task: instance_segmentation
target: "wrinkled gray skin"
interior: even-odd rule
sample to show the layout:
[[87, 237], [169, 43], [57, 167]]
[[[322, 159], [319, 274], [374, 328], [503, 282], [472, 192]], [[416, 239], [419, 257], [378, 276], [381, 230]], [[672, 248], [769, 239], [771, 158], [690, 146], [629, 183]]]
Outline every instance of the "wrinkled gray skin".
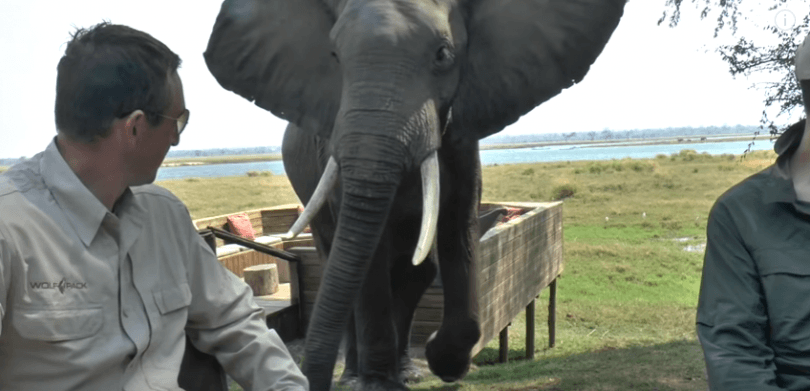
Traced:
[[[448, 382], [463, 378], [469, 367], [471, 349], [480, 337], [474, 260], [479, 231], [477, 216], [481, 187], [478, 139], [496, 133], [544, 101], [582, 79], [607, 42], [622, 14], [625, 0], [228, 0], [222, 5], [205, 54], [208, 67], [220, 84], [289, 122], [282, 151], [289, 179], [302, 202], [308, 202], [329, 157], [334, 157], [339, 167], [339, 183], [312, 224], [318, 248], [328, 260], [307, 333], [304, 369], [313, 390], [329, 390], [338, 347], [345, 329], [348, 346], [347, 365], [342, 381], [359, 385], [363, 389], [405, 389], [403, 379], [409, 370], [408, 343], [414, 307], [439, 270], [446, 300], [442, 323], [427, 345], [426, 353], [432, 372]], [[432, 153], [437, 151], [440, 169], [440, 208], [436, 249], [420, 267], [411, 266], [422, 213], [420, 165]]]

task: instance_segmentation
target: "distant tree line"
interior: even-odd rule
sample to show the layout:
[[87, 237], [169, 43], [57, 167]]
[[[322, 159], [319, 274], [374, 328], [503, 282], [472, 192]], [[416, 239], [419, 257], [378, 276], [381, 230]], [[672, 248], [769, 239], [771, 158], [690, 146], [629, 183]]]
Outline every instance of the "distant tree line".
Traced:
[[615, 131], [607, 129], [600, 131], [517, 135], [496, 134], [480, 141], [482, 145], [530, 143], [565, 141], [633, 140], [640, 140], [654, 138], [689, 136], [706, 136], [726, 134], [740, 134], [751, 135], [760, 130], [758, 126], [749, 126], [738, 125], [732, 126], [688, 127], [676, 127], [660, 129], [646, 129]]
[[252, 155], [281, 154], [281, 146], [262, 146], [260, 147], [232, 148], [220, 148], [200, 150], [170, 150], [166, 157], [170, 158], [206, 157], [227, 156]]

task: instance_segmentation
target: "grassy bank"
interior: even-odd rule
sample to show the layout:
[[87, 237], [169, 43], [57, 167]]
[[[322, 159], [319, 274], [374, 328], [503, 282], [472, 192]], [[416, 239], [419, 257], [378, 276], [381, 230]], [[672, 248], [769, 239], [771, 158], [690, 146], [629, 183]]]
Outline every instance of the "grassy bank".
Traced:
[[263, 172], [242, 176], [238, 176], [214, 178], [191, 178], [161, 181], [158, 184], [170, 190], [186, 203], [193, 219], [208, 217], [269, 206], [300, 202], [292, 189], [286, 176], [275, 176], [268, 172]]
[[[732, 185], [772, 163], [775, 156], [772, 152], [754, 152], [744, 160], [734, 156], [712, 156], [683, 152], [674, 156], [662, 155], [654, 159], [526, 164], [485, 167], [484, 172], [484, 201], [547, 201], [566, 194], [564, 209], [564, 247], [565, 271], [559, 281], [557, 312], [557, 346], [551, 349], [544, 347], [547, 336], [547, 291], [537, 301], [536, 322], [537, 348], [534, 361], [516, 360], [507, 365], [486, 365], [497, 360], [497, 341], [493, 341], [474, 361], [478, 367], [459, 384], [446, 385], [433, 376], [409, 387], [419, 390], [438, 389], [457, 390], [691, 390], [706, 389], [703, 357], [694, 333], [694, 319], [703, 253], [683, 251], [686, 246], [699, 247], [705, 240], [706, 217], [714, 200]], [[187, 202], [195, 218], [296, 201], [284, 177], [246, 177], [161, 182]], [[524, 357], [524, 315], [519, 315], [510, 326], [510, 358]]]

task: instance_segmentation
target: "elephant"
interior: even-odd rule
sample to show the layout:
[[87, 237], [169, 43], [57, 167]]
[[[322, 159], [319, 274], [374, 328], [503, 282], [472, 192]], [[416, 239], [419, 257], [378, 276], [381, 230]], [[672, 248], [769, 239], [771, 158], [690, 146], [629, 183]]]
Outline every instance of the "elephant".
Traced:
[[219, 84], [288, 122], [281, 151], [289, 180], [306, 209], [291, 230], [291, 237], [310, 224], [318, 250], [326, 262], [320, 287], [307, 329], [302, 369], [313, 390], [330, 390], [337, 353], [345, 331], [346, 367], [340, 381], [365, 389], [406, 389], [405, 378], [411, 371], [409, 339], [415, 306], [437, 274], [444, 290], [444, 308], [440, 328], [429, 337], [424, 351], [431, 371], [447, 383], [459, 380], [469, 371], [472, 349], [480, 338], [475, 259], [480, 233], [478, 214], [482, 187], [478, 140], [497, 132], [548, 99], [583, 79], [619, 23], [627, 0], [225, 0], [215, 22], [204, 56], [208, 68]]

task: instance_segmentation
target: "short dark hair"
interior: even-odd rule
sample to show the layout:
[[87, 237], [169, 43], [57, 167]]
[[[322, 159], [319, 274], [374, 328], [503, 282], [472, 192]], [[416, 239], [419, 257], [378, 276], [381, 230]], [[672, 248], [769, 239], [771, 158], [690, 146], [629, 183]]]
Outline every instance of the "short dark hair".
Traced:
[[805, 110], [806, 117], [810, 117], [810, 79], [806, 79], [804, 80], [800, 80], [800, 84], [802, 92], [802, 96]]
[[180, 58], [165, 45], [150, 35], [126, 26], [103, 22], [88, 29], [79, 29], [73, 34], [57, 67], [55, 118], [58, 131], [77, 141], [89, 143], [107, 136], [114, 120], [139, 109], [144, 111], [151, 126], [157, 126], [162, 119], [158, 114], [162, 114], [172, 103], [168, 83], [168, 76], [176, 72], [181, 62]]

